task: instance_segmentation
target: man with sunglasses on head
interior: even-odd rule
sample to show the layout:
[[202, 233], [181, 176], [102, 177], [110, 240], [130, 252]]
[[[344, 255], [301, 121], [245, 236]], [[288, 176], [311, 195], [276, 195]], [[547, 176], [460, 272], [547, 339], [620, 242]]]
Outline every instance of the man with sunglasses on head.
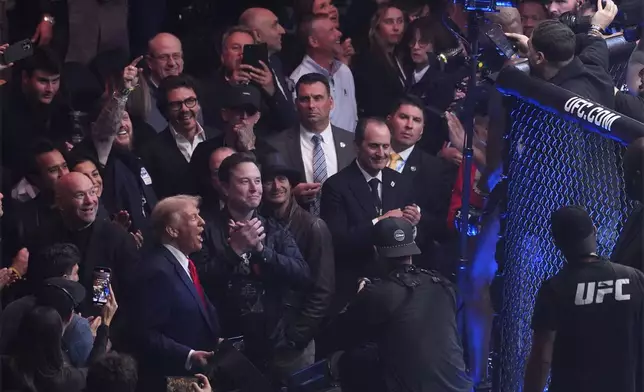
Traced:
[[261, 99], [261, 94], [255, 86], [239, 84], [226, 86], [220, 91], [222, 104], [221, 115], [223, 122], [222, 128], [223, 134], [199, 144], [194, 151], [190, 166], [190, 171], [197, 180], [197, 192], [207, 204], [218, 198], [216, 191], [212, 186], [209, 162], [211, 154], [218, 148], [227, 147], [237, 152], [251, 153], [257, 158], [276, 151], [273, 147], [262, 138], [256, 138], [256, 126], [262, 115], [260, 111]]
[[199, 123], [198, 118], [201, 108], [197, 93], [196, 85], [193, 79], [186, 75], [173, 76], [165, 78], [160, 84], [157, 105], [167, 118], [169, 123], [166, 129], [155, 137], [143, 152], [142, 157], [152, 179], [153, 187], [159, 199], [179, 194], [196, 194], [194, 177], [190, 171], [190, 162], [197, 145], [217, 135], [217, 131], [204, 127]]

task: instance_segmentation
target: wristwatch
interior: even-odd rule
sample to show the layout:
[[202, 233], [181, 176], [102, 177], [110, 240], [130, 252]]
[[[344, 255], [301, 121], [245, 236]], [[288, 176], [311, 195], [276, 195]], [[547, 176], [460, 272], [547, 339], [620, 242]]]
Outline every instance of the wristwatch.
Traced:
[[45, 15], [42, 20], [51, 24], [52, 25], [56, 24], [55, 23], [55, 19], [54, 17], [49, 15]]

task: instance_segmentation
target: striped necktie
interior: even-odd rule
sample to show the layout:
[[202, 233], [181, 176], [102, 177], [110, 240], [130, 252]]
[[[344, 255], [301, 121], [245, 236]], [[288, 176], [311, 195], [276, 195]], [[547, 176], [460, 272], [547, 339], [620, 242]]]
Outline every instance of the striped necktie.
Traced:
[[[322, 183], [326, 180], [327, 176], [327, 170], [325, 154], [321, 144], [323, 140], [322, 136], [318, 135], [313, 135], [311, 140], [312, 140], [314, 144], [313, 155], [313, 181], [316, 183]], [[313, 204], [311, 213], [316, 216], [320, 216], [320, 193], [319, 192]]]

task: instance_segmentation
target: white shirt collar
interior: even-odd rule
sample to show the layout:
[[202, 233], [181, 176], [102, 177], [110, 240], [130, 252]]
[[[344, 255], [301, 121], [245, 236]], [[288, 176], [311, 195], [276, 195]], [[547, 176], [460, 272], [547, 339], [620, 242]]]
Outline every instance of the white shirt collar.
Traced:
[[382, 182], [382, 170], [379, 171], [376, 176], [372, 176], [363, 169], [360, 164], [358, 160], [356, 158], [356, 163], [359, 169], [367, 182], [368, 183], [374, 178], [378, 179], [380, 182], [381, 184]]
[[405, 162], [409, 159], [409, 157], [413, 150], [415, 146], [416, 145], [412, 145], [412, 146], [398, 153], [402, 160]]
[[328, 143], [333, 141], [331, 124], [330, 120], [327, 126], [320, 134], [308, 130], [302, 125], [300, 123], [300, 133], [303, 138], [311, 142], [314, 135], [321, 135], [323, 143]]
[[189, 269], [189, 261], [188, 256], [185, 255], [185, 254], [175, 247], [169, 244], [163, 244], [164, 247], [169, 251], [170, 251], [175, 258], [187, 274], [190, 279], [192, 280]]
[[429, 65], [428, 65], [419, 71], [413, 70], [414, 83], [418, 83], [424, 76], [428, 70], [429, 69]]
[[[203, 141], [205, 141], [205, 133], [201, 125], [197, 121], [197, 126], [198, 130], [195, 136], [195, 139]], [[188, 140], [183, 135], [177, 132], [174, 128], [171, 123], [168, 123], [168, 126], [172, 135], [175, 140], [179, 137], [180, 137], [184, 140]]]

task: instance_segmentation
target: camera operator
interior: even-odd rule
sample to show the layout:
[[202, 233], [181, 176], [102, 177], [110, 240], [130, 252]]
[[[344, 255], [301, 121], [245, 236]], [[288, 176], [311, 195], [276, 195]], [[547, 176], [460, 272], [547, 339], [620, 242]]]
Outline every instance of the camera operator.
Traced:
[[457, 301], [455, 291], [447, 279], [435, 273], [412, 266], [412, 256], [421, 253], [413, 238], [413, 226], [402, 218], [385, 218], [374, 226], [374, 243], [379, 256], [385, 260], [391, 272], [383, 280], [367, 284], [361, 282], [358, 295], [341, 317], [338, 330], [349, 351], [334, 354], [330, 360], [332, 373], [338, 369], [343, 392], [375, 392], [396, 391], [419, 392], [435, 391], [450, 392], [469, 392], [473, 386], [466, 373], [462, 350], [456, 324]]
[[[524, 35], [506, 34], [509, 38], [516, 40], [520, 51], [526, 54], [529, 62], [531, 74], [609, 108], [614, 108], [614, 86], [609, 71], [609, 51], [601, 32], [609, 26], [618, 12], [617, 5], [611, 0], [607, 0], [605, 6], [602, 5], [602, 0], [598, 0], [598, 10], [591, 18], [591, 28], [587, 34], [580, 34], [576, 36], [567, 26], [556, 20], [545, 21], [535, 28], [530, 39]], [[576, 48], [580, 49], [576, 56]]]
[[565, 206], [551, 214], [551, 229], [555, 245], [561, 251], [567, 262], [555, 276], [543, 283], [536, 300], [532, 322], [533, 335], [531, 351], [526, 369], [524, 387], [525, 392], [543, 392], [549, 371], [552, 365], [550, 392], [603, 392], [607, 391], [634, 392], [643, 390], [642, 369], [644, 274], [633, 268], [612, 263], [597, 256], [597, 230], [587, 212], [579, 206]]

